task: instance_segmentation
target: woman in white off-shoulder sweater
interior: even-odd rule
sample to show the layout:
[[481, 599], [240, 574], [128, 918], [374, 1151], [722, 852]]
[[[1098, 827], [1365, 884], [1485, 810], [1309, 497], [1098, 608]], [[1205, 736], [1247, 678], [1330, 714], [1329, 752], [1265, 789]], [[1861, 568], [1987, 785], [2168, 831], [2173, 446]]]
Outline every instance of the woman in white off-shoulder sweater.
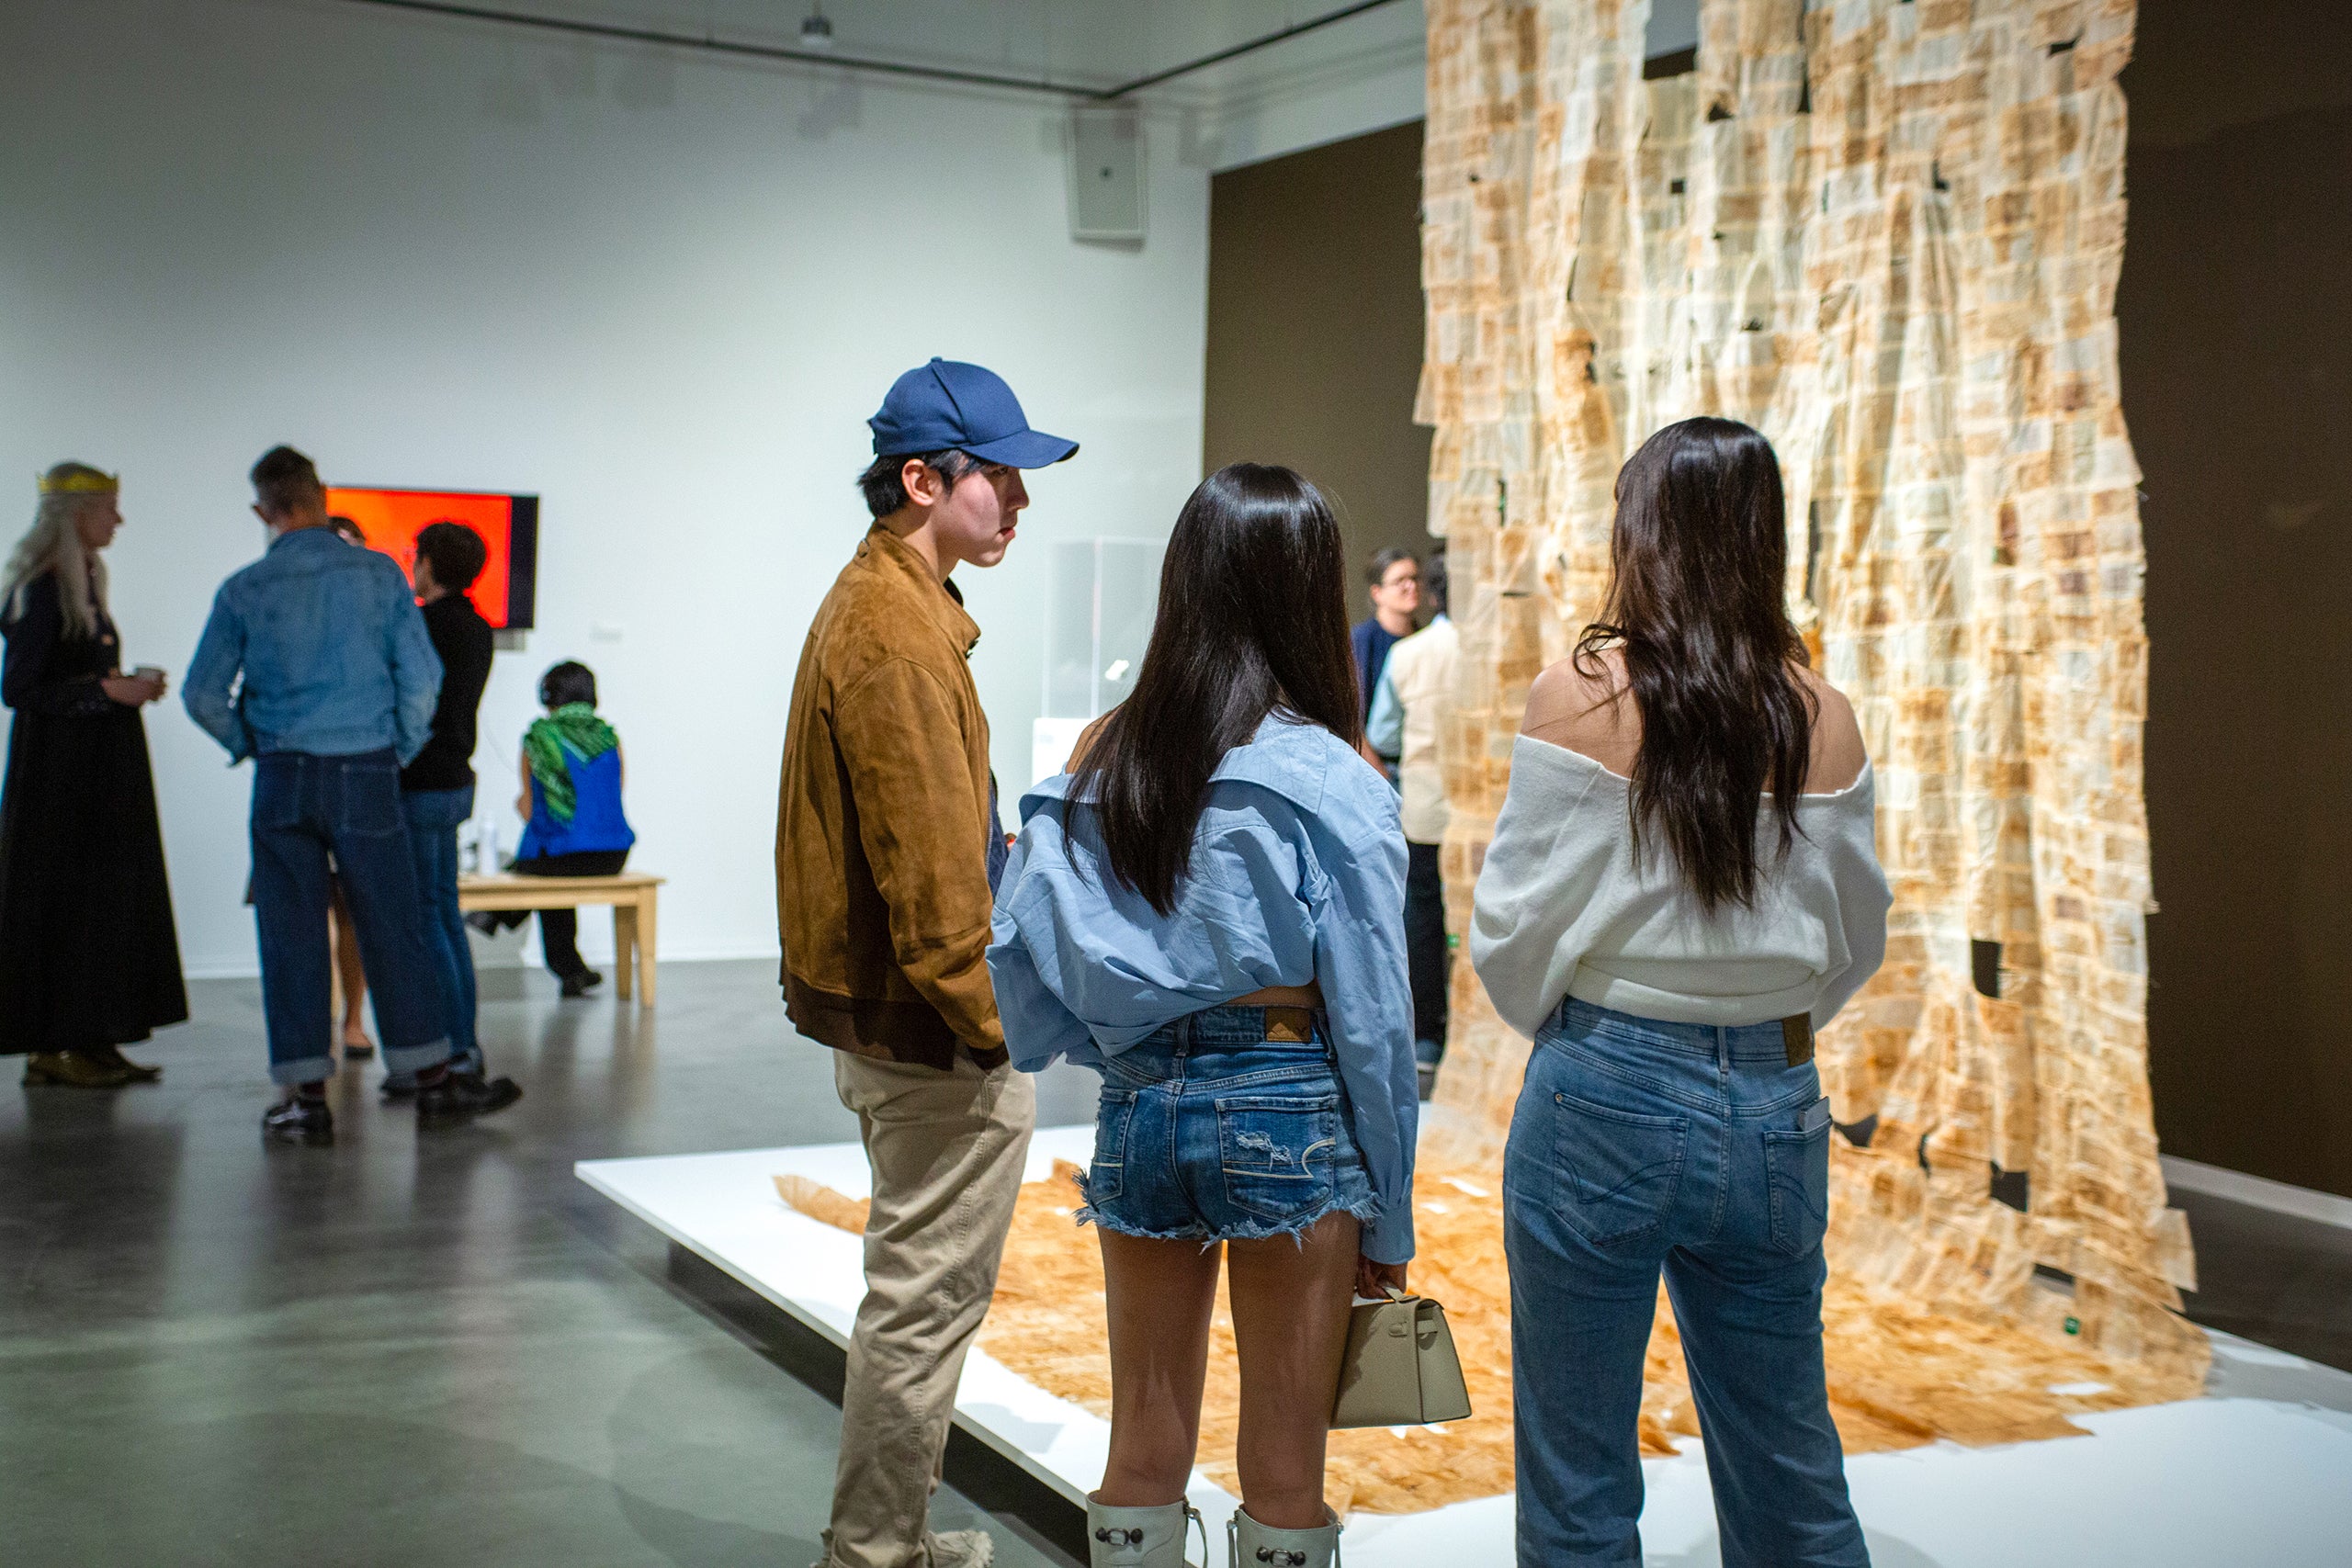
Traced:
[[1506, 1238], [1512, 1282], [1520, 1563], [1635, 1562], [1642, 1493], [1636, 1431], [1645, 1353], [1661, 1269], [1673, 1303], [1706, 1446], [1726, 1567], [1867, 1564], [1826, 1402], [1819, 1334], [1830, 1119], [1812, 1059], [1813, 1037], [1880, 965], [1890, 896], [1875, 858], [1871, 774], [1851, 707], [1812, 670], [1784, 606], [1784, 501], [1770, 445], [1745, 424], [1699, 418], [1661, 430], [1620, 472], [1610, 599], [1572, 655], [1537, 678], [1476, 897], [1470, 953], [1500, 1014], [1536, 1042], [1506, 1156]]

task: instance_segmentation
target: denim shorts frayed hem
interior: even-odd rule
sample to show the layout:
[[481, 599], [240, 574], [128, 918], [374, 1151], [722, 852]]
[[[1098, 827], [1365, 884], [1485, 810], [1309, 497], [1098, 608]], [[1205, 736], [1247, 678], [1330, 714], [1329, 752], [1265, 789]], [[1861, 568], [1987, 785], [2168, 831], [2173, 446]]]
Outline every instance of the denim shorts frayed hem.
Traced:
[[[1334, 1213], [1348, 1213], [1366, 1226], [1378, 1218], [1383, 1207], [1374, 1197], [1351, 1201], [1337, 1191], [1328, 1201], [1300, 1215], [1260, 1224], [1228, 1224], [1215, 1228], [1199, 1223], [1161, 1230], [1133, 1224], [1104, 1214], [1089, 1201], [1075, 1212], [1075, 1223], [1080, 1226], [1091, 1224], [1104, 1231], [1142, 1239], [1173, 1241], [1185, 1240], [1197, 1241], [1204, 1251], [1222, 1242], [1269, 1239], [1288, 1235], [1302, 1251], [1306, 1234]], [[1083, 1196], [1085, 1190], [1083, 1175], [1074, 1175], [1071, 1179]]]
[[1188, 1016], [1106, 1062], [1090, 1166], [1076, 1180], [1082, 1201], [1077, 1222], [1144, 1239], [1214, 1243], [1290, 1236], [1303, 1247], [1306, 1233], [1337, 1212], [1368, 1224], [1383, 1213], [1354, 1136], [1351, 1111], [1320, 1016], [1309, 1036], [1270, 1030], [1262, 1008], [1226, 1006]]

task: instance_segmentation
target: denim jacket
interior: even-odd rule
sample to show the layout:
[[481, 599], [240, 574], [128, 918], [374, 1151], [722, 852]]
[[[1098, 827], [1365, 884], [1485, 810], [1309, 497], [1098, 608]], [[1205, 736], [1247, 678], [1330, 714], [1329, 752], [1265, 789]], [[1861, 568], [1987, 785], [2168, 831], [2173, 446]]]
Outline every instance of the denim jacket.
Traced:
[[278, 536], [261, 559], [228, 578], [220, 590], [184, 683], [184, 704], [191, 717], [239, 761], [253, 754], [283, 751], [343, 756], [390, 748], [404, 766], [426, 745], [443, 671], [404, 573], [390, 557], [353, 546], [322, 526]]
[[1407, 1262], [1414, 1252], [1411, 1182], [1418, 1115], [1417, 1077], [1402, 915], [1407, 856], [1394, 790], [1349, 747], [1322, 728], [1269, 716], [1250, 741], [1229, 751], [1216, 768], [1173, 914], [1163, 916], [1106, 870], [1096, 814], [1070, 797], [1067, 773], [1043, 782], [1022, 799], [1023, 828], [999, 891], [988, 958], [1008, 1049], [1016, 1066], [1035, 1072], [1060, 1057], [1095, 1067], [1176, 1019], [1265, 987], [1321, 985], [1350, 1120], [1381, 1211], [1363, 1229], [1363, 1251], [1379, 1262]]

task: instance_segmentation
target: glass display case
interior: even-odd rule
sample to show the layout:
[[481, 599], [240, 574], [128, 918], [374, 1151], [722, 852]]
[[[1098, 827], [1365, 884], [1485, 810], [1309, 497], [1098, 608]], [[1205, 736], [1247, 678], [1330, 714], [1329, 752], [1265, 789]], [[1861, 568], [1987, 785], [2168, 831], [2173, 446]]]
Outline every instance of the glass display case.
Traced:
[[1056, 541], [1049, 547], [1042, 707], [1033, 731], [1032, 783], [1060, 772], [1083, 727], [1128, 695], [1149, 640], [1156, 610], [1165, 541], [1115, 538]]

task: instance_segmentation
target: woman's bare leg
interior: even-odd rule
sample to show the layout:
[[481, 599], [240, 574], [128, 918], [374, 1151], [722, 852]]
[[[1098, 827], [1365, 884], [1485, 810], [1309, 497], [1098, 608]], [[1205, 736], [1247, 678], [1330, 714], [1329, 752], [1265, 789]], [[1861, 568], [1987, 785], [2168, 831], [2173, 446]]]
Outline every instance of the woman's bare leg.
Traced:
[[356, 932], [339, 884], [333, 887], [330, 909], [330, 923], [334, 937], [335, 969], [344, 1006], [340, 1037], [345, 1045], [369, 1046], [371, 1043], [366, 1032], [364, 1015], [367, 994], [367, 985]]
[[1329, 1415], [1338, 1386], [1357, 1268], [1360, 1225], [1352, 1215], [1334, 1212], [1297, 1239], [1283, 1236], [1228, 1243], [1229, 1291], [1239, 1359], [1241, 1407], [1237, 1457], [1245, 1508], [1260, 1524], [1281, 1529], [1317, 1529], [1326, 1523], [1323, 1478]]
[[1193, 1241], [1150, 1239], [1099, 1229], [1105, 1277], [1113, 1393], [1112, 1431], [1108, 1464], [1095, 1499], [1114, 1507], [1157, 1507], [1183, 1498], [1195, 1456], [1210, 1325], [1220, 1263], [1220, 1248]]

